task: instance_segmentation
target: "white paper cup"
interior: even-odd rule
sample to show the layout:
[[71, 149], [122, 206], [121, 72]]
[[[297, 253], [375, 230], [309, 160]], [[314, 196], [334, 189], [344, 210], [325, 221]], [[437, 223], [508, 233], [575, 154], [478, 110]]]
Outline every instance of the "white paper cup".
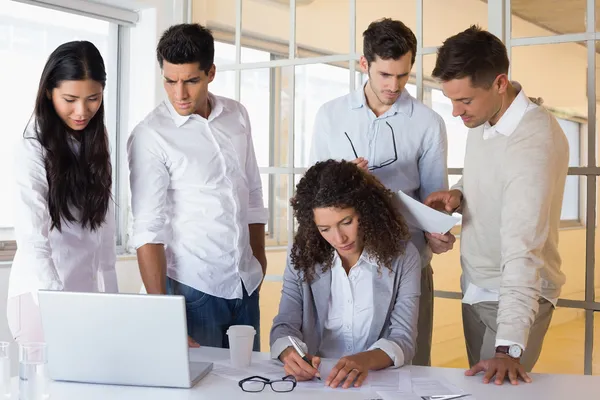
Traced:
[[239, 368], [249, 367], [251, 363], [253, 344], [256, 331], [252, 326], [246, 325], [232, 325], [227, 332], [229, 342], [230, 354], [230, 361], [232, 366]]

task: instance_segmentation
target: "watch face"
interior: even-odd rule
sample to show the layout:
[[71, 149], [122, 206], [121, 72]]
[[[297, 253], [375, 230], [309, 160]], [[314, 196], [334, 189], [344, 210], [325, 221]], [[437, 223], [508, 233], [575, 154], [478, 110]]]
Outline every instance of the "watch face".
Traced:
[[511, 345], [509, 348], [509, 356], [513, 357], [514, 358], [520, 358], [522, 354], [522, 349], [517, 345]]

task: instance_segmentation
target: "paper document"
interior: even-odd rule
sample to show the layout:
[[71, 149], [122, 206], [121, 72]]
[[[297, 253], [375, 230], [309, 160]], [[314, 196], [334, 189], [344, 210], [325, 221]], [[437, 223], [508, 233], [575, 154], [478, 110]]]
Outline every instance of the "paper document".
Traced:
[[400, 211], [403, 216], [409, 225], [420, 229], [425, 232], [434, 233], [445, 234], [455, 225], [461, 220], [459, 218], [440, 212], [423, 204], [402, 192], [398, 190], [399, 205]]
[[238, 381], [255, 375], [264, 377], [270, 379], [280, 379], [286, 375], [282, 364], [279, 362], [271, 360], [259, 361], [253, 361], [249, 368], [240, 369], [232, 367], [228, 359], [223, 361], [218, 361], [213, 363], [212, 373], [225, 378]]
[[444, 395], [459, 395], [464, 393], [463, 391], [451, 384], [437, 380], [433, 379], [425, 378], [412, 378], [412, 388], [415, 394], [423, 397], [427, 396]]
[[412, 393], [412, 387], [410, 371], [406, 369], [386, 369], [372, 372], [368, 375], [370, 388], [375, 391], [390, 391], [406, 393]]
[[419, 396], [413, 393], [390, 392], [388, 391], [378, 391], [377, 393], [380, 397], [383, 400], [421, 400], [423, 399]]

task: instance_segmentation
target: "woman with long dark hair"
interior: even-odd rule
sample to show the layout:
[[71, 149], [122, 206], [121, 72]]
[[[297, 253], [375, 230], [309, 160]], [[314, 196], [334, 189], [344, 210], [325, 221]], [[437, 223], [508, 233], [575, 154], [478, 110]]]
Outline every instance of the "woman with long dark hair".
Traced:
[[[411, 361], [415, 353], [421, 270], [420, 256], [416, 248], [409, 240], [408, 227], [394, 204], [394, 195], [379, 182], [376, 177], [350, 162], [330, 160], [313, 165], [306, 173], [297, 186], [296, 196], [290, 201], [299, 225], [284, 274], [279, 313], [274, 320], [270, 338], [272, 357], [280, 359], [284, 364], [285, 372], [301, 380], [312, 379], [319, 374], [320, 357], [340, 359], [336, 365], [322, 376], [325, 385], [336, 387], [361, 386], [369, 371], [403, 365]], [[291, 344], [292, 340], [306, 353], [310, 364], [305, 361]]]
[[19, 342], [42, 341], [43, 335], [36, 292], [41, 289], [96, 292], [101, 291], [117, 292], [115, 265], [115, 225], [113, 201], [111, 195], [112, 177], [108, 139], [104, 119], [103, 95], [106, 79], [104, 62], [97, 48], [88, 41], [75, 41], [60, 45], [50, 56], [42, 72], [33, 115], [17, 147], [15, 156], [16, 200], [15, 233], [18, 248], [12, 265], [9, 284], [7, 313], [9, 325], [14, 338]]

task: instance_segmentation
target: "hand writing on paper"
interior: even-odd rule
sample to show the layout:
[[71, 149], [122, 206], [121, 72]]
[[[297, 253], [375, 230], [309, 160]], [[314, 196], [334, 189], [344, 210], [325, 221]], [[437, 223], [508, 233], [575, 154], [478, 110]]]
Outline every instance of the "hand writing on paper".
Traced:
[[425, 234], [426, 238], [433, 253], [437, 254], [441, 254], [446, 252], [452, 249], [456, 239], [454, 235], [449, 232], [445, 234], [429, 233]]
[[355, 387], [360, 387], [368, 375], [370, 360], [369, 352], [365, 352], [341, 358], [331, 371], [329, 375], [326, 379], [325, 385], [334, 388], [336, 388], [343, 382], [342, 388], [346, 389], [353, 385]]
[[351, 162], [355, 164], [359, 167], [359, 168], [365, 170], [363, 171], [368, 171], [368, 160], [367, 160], [363, 157], [359, 157], [352, 161]]
[[200, 346], [196, 341], [189, 336], [188, 337], [188, 346], [191, 348], [199, 348]]
[[424, 204], [439, 211], [444, 211], [450, 213], [454, 212], [460, 207], [462, 200], [462, 193], [458, 190], [449, 190], [447, 191], [440, 191], [432, 193], [425, 199]]
[[528, 383], [532, 382], [532, 380], [525, 371], [524, 367], [520, 364], [518, 359], [515, 359], [505, 354], [498, 353], [493, 359], [481, 361], [470, 369], [465, 372], [465, 376], [473, 376], [481, 372], [485, 372], [483, 379], [483, 383], [489, 383], [495, 375], [495, 385], [502, 385], [507, 376], [512, 385], [517, 385], [519, 378]]
[[279, 358], [284, 364], [284, 370], [287, 375], [292, 375], [299, 381], [304, 381], [311, 380], [316, 377], [320, 377], [318, 369], [321, 361], [319, 357], [306, 354], [306, 357], [311, 361], [311, 365], [304, 361], [300, 355], [295, 351], [293, 347], [287, 347], [281, 354]]

